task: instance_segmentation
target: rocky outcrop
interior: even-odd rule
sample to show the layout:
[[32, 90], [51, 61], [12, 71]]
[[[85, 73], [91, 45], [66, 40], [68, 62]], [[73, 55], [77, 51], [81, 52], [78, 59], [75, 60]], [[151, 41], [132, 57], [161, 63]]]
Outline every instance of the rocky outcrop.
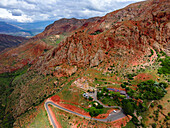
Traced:
[[53, 74], [54, 76], [60, 78], [58, 77], [63, 77], [64, 76], [68, 77], [75, 73], [77, 70], [77, 66], [72, 66], [68, 67], [62, 66], [57, 66], [54, 71]]
[[[75, 65], [78, 67], [90, 67], [97, 66], [103, 62], [107, 64], [110, 63], [114, 63], [118, 61], [123, 61], [129, 65], [140, 60], [144, 62], [143, 58], [146, 54], [150, 54], [150, 48], [152, 47], [158, 50], [158, 51], [162, 50], [166, 51], [170, 36], [169, 31], [170, 8], [166, 5], [170, 5], [170, 3], [166, 0], [160, 0], [157, 2], [150, 0], [149, 1], [141, 2], [130, 5], [122, 9], [110, 13], [96, 21], [84, 24], [83, 26], [76, 30], [76, 32], [69, 37], [50, 52], [46, 55], [41, 58], [32, 68], [37, 69], [41, 73], [46, 74], [45, 72], [49, 70], [49, 67], [54, 67], [60, 65], [64, 63], [70, 65], [70, 66]], [[48, 26], [47, 31], [52, 27]]]
[[[69, 76], [75, 73], [80, 68], [88, 68], [96, 66], [101, 66], [101, 68], [105, 68], [113, 64], [118, 67], [117, 69], [122, 67], [126, 65], [127, 67], [135, 65], [141, 64], [145, 63], [144, 56], [148, 56], [151, 52], [150, 49], [159, 51], [161, 50], [165, 51], [169, 56], [169, 47], [170, 31], [169, 27], [170, 17], [170, 4], [168, 0], [149, 0], [147, 1], [141, 2], [130, 5], [122, 9], [112, 12], [101, 18], [92, 22], [84, 22], [74, 19], [74, 23], [72, 25], [68, 25], [73, 21], [64, 19], [63, 18], [64, 24], [60, 26], [51, 25], [46, 28], [42, 35], [38, 35], [35, 39], [44, 37], [51, 34], [58, 35], [57, 28], [63, 28], [60, 32], [68, 32], [72, 31], [71, 35], [54, 47], [50, 46], [42, 40], [30, 40], [30, 42], [17, 48], [11, 50], [7, 53], [4, 53], [1, 57], [2, 59], [6, 59], [5, 63], [14, 61], [16, 59], [18, 63], [25, 59], [24, 62], [32, 64], [30, 71], [37, 75], [37, 78], [33, 79], [31, 85], [36, 86], [38, 91], [34, 92], [35, 96], [30, 96], [32, 93], [29, 88], [30, 86], [23, 89], [17, 86], [10, 96], [13, 99], [10, 101], [15, 101], [17, 98], [17, 101], [14, 107], [11, 107], [15, 117], [16, 117], [29, 108], [33, 102], [36, 103], [36, 100], [42, 96], [44, 90], [47, 91], [43, 88], [49, 88], [44, 82], [37, 80], [39, 76], [46, 78], [45, 75], [48, 75], [48, 77], [56, 77]], [[10, 66], [5, 68], [5, 67], [0, 59], [0, 69], [11, 69]], [[23, 92], [22, 97], [13, 97], [19, 93], [17, 92]], [[29, 75], [19, 79], [21, 83], [22, 83], [23, 79], [28, 77]], [[17, 81], [16, 85], [22, 85], [23, 88], [26, 84], [21, 84]], [[73, 29], [75, 24], [77, 24], [80, 26]], [[17, 65], [16, 67], [21, 67], [25, 64], [21, 65]], [[54, 23], [56, 24], [59, 23], [63, 20]], [[151, 60], [156, 58], [155, 55]], [[12, 61], [7, 61], [11, 59], [13, 57]], [[34, 84], [39, 81], [41, 83]], [[31, 100], [26, 99], [30, 97]], [[52, 92], [50, 89], [48, 92]], [[30, 82], [30, 78], [28, 81]], [[36, 98], [33, 100], [31, 99]]]
[[[85, 19], [81, 19], [81, 20], [73, 18], [71, 19], [61, 19], [46, 27], [46, 28], [43, 32], [32, 38], [27, 42], [21, 46], [9, 50], [0, 55], [1, 60], [0, 61], [0, 73], [6, 72], [10, 72], [19, 69], [28, 64], [30, 64], [39, 63], [37, 64], [44, 62], [42, 59], [44, 54], [47, 54], [47, 60], [44, 61], [46, 61], [50, 59], [51, 56], [53, 59], [54, 54], [58, 54], [57, 50], [59, 49], [57, 48], [56, 47], [51, 55], [46, 51], [48, 51], [56, 46], [58, 44], [52, 44], [54, 43], [60, 38], [60, 34], [67, 33], [67, 35], [72, 34], [73, 32], [81, 27], [84, 27], [91, 22], [92, 22], [101, 18], [99, 17], [95, 17], [93, 18]], [[66, 53], [64, 52], [68, 51], [67, 48], [62, 48], [62, 50], [60, 50], [60, 54], [62, 54], [63, 55], [58, 55], [59, 60], [57, 65], [62, 64], [64, 60], [65, 57], [66, 59]], [[45, 66], [42, 71], [46, 72], [43, 74], [47, 74], [51, 71], [46, 70], [48, 66]], [[45, 63], [51, 65], [56, 65], [56, 63], [54, 59], [49, 62], [51, 63]], [[42, 67], [39, 67], [39, 69], [42, 69]], [[64, 40], [64, 39], [61, 39], [61, 41]], [[63, 37], [65, 38], [67, 36]], [[72, 61], [72, 59], [69, 60]], [[39, 62], [36, 61], [40, 60], [39, 61]], [[73, 63], [75, 62], [74, 60]]]
[[77, 18], [68, 19], [64, 18], [56, 21], [52, 24], [48, 25], [43, 32], [39, 34], [32, 38], [33, 39], [41, 39], [46, 37], [50, 35], [58, 35], [64, 33], [68, 33], [72, 32], [77, 29], [81, 27], [82, 25], [87, 24], [90, 22], [96, 21], [97, 20], [101, 18], [99, 17], [93, 17], [95, 18], [83, 19], [75, 19]]

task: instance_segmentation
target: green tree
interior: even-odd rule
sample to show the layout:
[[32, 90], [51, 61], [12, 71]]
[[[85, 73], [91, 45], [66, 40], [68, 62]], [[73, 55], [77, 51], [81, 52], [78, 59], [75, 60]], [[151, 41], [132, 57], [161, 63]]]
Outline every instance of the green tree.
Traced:
[[164, 82], [160, 82], [159, 85], [159, 86], [163, 86], [165, 88], [169, 87], [168, 86], [168, 84]]
[[157, 124], [156, 123], [152, 123], [152, 128], [156, 128]]
[[161, 109], [163, 109], [162, 105], [158, 105], [157, 107]]
[[134, 107], [132, 103], [128, 100], [124, 99], [122, 102], [122, 107], [124, 111], [125, 114], [129, 115], [133, 115], [134, 109]]
[[123, 88], [126, 88], [126, 85], [125, 84], [121, 84], [122, 89]]
[[170, 112], [169, 111], [168, 116], [170, 116]]
[[164, 60], [161, 60], [162, 63], [161, 64], [162, 67], [158, 69], [158, 73], [161, 74], [170, 74], [170, 57], [167, 56]]
[[89, 108], [89, 113], [91, 117], [95, 117], [99, 115], [100, 114], [100, 110], [95, 108], [96, 107], [93, 107]]
[[96, 108], [98, 109], [102, 109], [103, 107], [104, 106], [99, 104]]
[[94, 99], [91, 97], [89, 97], [89, 100], [92, 101]]
[[154, 107], [154, 103], [151, 103], [150, 107], [151, 105], [152, 109]]

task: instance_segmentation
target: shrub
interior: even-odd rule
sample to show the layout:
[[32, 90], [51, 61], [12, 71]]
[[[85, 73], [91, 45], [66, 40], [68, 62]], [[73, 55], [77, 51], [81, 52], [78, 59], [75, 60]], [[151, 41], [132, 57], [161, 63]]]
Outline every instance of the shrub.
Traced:
[[163, 51], [159, 52], [162, 53], [162, 56], [166, 56], [166, 53]]
[[170, 112], [169, 111], [168, 116], [170, 116]]
[[126, 88], [126, 85], [125, 84], [121, 84], [122, 89], [123, 88]]
[[166, 116], [165, 118], [168, 120], [170, 120], [170, 117]]
[[134, 109], [134, 107], [132, 103], [128, 100], [124, 99], [122, 102], [122, 107], [124, 111], [125, 114], [129, 115], [133, 115]]
[[99, 30], [95, 31], [96, 32], [89, 34], [92, 35], [96, 35], [102, 33], [100, 32], [104, 32], [102, 30]]
[[44, 49], [44, 52], [47, 52], [48, 50], [49, 49]]
[[155, 86], [154, 83], [156, 83], [152, 80], [147, 80], [149, 81], [142, 82], [136, 86], [140, 87], [139, 88], [139, 91], [143, 94], [141, 98], [143, 99], [154, 100], [158, 100], [163, 97], [166, 93], [166, 91], [160, 86]]
[[163, 61], [163, 59], [160, 59], [161, 63], [162, 61], [161, 65], [162, 67], [158, 69], [158, 73], [161, 74], [170, 74], [170, 57], [166, 57]]
[[96, 107], [93, 107], [89, 108], [89, 113], [91, 117], [95, 117], [99, 115], [101, 112], [100, 110], [95, 108]]
[[127, 78], [130, 80], [131, 80], [135, 79], [133, 77], [137, 75], [134, 73], [132, 74], [127, 74]]
[[160, 58], [160, 54], [157, 54], [158, 58]]
[[162, 105], [158, 105], [157, 107], [161, 109], [163, 109]]
[[125, 88], [127, 91], [131, 89], [128, 87]]
[[150, 115], [149, 118], [152, 118], [154, 116]]
[[168, 86], [168, 84], [164, 82], [160, 82], [159, 85], [164, 87], [165, 88], [169, 87]]
[[94, 99], [91, 97], [89, 97], [89, 100], [92, 101]]
[[152, 109], [154, 107], [154, 103], [151, 103], [150, 107], [151, 105]]
[[151, 49], [150, 48], [151, 54], [147, 57], [151, 57], [153, 55], [154, 51]]
[[157, 124], [156, 123], [152, 123], [152, 128], [156, 128]]
[[102, 109], [103, 107], [103, 106], [99, 104], [96, 108], [98, 109]]

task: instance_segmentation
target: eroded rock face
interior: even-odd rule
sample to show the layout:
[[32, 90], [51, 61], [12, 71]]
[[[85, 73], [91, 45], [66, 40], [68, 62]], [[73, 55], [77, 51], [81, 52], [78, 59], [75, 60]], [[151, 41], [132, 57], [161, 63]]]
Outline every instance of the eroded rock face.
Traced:
[[66, 66], [67, 67], [63, 66], [57, 66], [55, 69], [55, 71], [53, 73], [54, 76], [60, 78], [58, 77], [63, 77], [64, 76], [68, 77], [75, 73], [77, 70], [77, 66], [68, 66], [70, 67]]
[[90, 67], [98, 66], [104, 59], [104, 54], [103, 50], [99, 49], [96, 53], [94, 57], [94, 58], [91, 59], [90, 63]]
[[39, 68], [39, 72], [44, 73], [44, 69], [48, 72], [49, 67], [53, 67], [64, 63], [70, 65], [75, 65], [78, 67], [91, 67], [96, 66], [103, 62], [107, 63], [111, 61], [123, 61], [130, 65], [131, 63], [135, 62], [140, 59], [141, 61], [144, 56], [149, 53], [149, 49], [153, 47], [159, 51], [162, 50], [167, 49], [166, 47], [169, 42], [170, 37], [169, 28], [170, 10], [168, 7], [169, 3], [165, 0], [161, 0], [157, 2], [150, 0], [151, 1], [142, 2], [127, 6], [126, 8], [110, 13], [98, 20], [87, 24], [79, 29], [72, 35], [65, 40], [65, 41], [61, 43], [55, 48], [45, 56], [37, 64], [32, 67]]
[[[95, 18], [83, 19], [74, 19], [76, 18], [68, 19], [61, 19], [46, 27], [46, 29], [41, 33], [28, 40], [25, 44], [16, 48], [10, 49], [2, 54], [0, 54], [0, 59], [1, 57], [0, 64], [0, 73], [9, 72], [14, 71], [23, 67], [28, 64], [35, 64], [39, 58], [40, 57], [47, 53], [48, 55], [48, 52], [47, 51], [55, 47], [54, 45], [50, 45], [50, 41], [55, 42], [60, 37], [59, 35], [64, 33], [71, 34], [77, 29], [78, 29], [82, 26], [84, 27], [89, 24], [89, 23], [97, 20], [101, 18], [99, 17], [93, 17]], [[60, 56], [59, 57], [59, 64], [62, 64], [62, 60], [63, 62], [65, 57], [64, 55]], [[62, 48], [63, 52], [61, 51], [60, 50], [61, 55], [62, 53], [66, 55], [67, 48]], [[45, 69], [43, 69], [45, 73], [43, 74], [46, 74], [51, 73]], [[52, 61], [51, 60], [50, 65], [52, 65], [57, 64]], [[50, 36], [48, 40], [45, 40], [46, 36], [47, 37]], [[45, 62], [42, 60], [37, 63]], [[54, 54], [58, 54], [55, 50], [54, 53]], [[43, 67], [45, 68], [49, 67], [47, 66]], [[49, 56], [47, 59], [48, 59], [51, 57]], [[42, 69], [42, 67], [38, 67], [41, 69]], [[13, 56], [13, 55], [17, 55], [18, 56]], [[52, 55], [53, 57], [53, 52]]]
[[79, 28], [84, 24], [89, 24], [87, 23], [95, 21], [101, 18], [99, 17], [93, 17], [95, 18], [83, 19], [75, 19], [77, 18], [68, 19], [64, 18], [56, 21], [52, 24], [48, 25], [43, 32], [39, 34], [32, 38], [33, 39], [41, 39], [50, 35], [56, 35], [64, 33], [68, 33], [73, 31]]
[[[100, 19], [93, 22], [85, 23], [79, 28], [70, 36], [60, 43], [55, 47], [50, 48], [45, 54], [41, 54], [43, 50], [48, 48], [47, 44], [41, 43], [31, 43], [27, 44], [31, 50], [31, 54], [27, 54], [30, 56], [37, 52], [39, 57], [32, 57], [34, 62], [30, 69], [44, 75], [50, 74], [56, 76], [56, 77], [69, 76], [76, 72], [79, 67], [87, 68], [99, 65], [113, 64], [119, 61], [121, 66], [122, 64], [127, 65], [138, 65], [138, 61], [143, 64], [143, 57], [150, 54], [150, 49], [155, 49], [159, 51], [161, 50], [166, 51], [167, 55], [169, 52], [170, 28], [169, 22], [170, 18], [170, 4], [168, 0], [149, 0], [147, 1], [141, 2], [134, 4], [128, 6], [123, 9], [118, 10], [110, 13]], [[29, 95], [29, 90], [28, 93], [24, 94], [28, 88], [24, 89], [18, 89], [23, 91], [22, 96], [18, 98], [18, 101], [13, 110], [15, 116], [19, 115], [23, 112], [33, 104], [30, 100], [24, 101]], [[45, 30], [49, 31], [45, 34], [57, 34], [55, 27], [50, 26]], [[17, 95], [17, 91], [14, 91], [11, 95], [11, 97], [16, 93]], [[66, 28], [70, 28], [68, 24]], [[8, 57], [8, 54], [3, 55]], [[17, 55], [12, 52], [14, 56]], [[31, 47], [37, 45], [37, 47]], [[15, 112], [16, 108], [18, 110]]]

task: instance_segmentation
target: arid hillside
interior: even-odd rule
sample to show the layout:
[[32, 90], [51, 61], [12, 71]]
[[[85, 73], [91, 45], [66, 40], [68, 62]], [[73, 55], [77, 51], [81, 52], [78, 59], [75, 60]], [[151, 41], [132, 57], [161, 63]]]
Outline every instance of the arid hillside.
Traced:
[[63, 33], [68, 33], [72, 32], [77, 29], [81, 27], [82, 25], [86, 23], [86, 24], [90, 22], [96, 21], [97, 20], [101, 18], [99, 17], [93, 17], [95, 18], [83, 19], [75, 19], [77, 18], [68, 19], [64, 18], [56, 21], [52, 24], [48, 25], [43, 32], [39, 34], [32, 38], [35, 39], [37, 38], [40, 39], [44, 38], [50, 35], [59, 35]]
[[71, 65], [75, 65], [79, 67], [92, 67], [100, 65], [101, 63], [105, 63], [106, 67], [116, 63], [117, 65], [118, 63], [122, 66], [129, 65], [137, 65], [142, 63], [146, 63], [145, 56], [151, 55], [151, 49], [154, 49], [158, 51], [164, 51], [169, 56], [168, 44], [169, 46], [170, 32], [170, 22], [169, 24], [170, 16], [170, 11], [169, 7], [170, 3], [166, 0], [155, 1], [149, 0], [149, 1], [137, 3], [128, 6], [123, 9], [118, 10], [108, 14], [100, 19], [96, 21], [89, 23], [84, 24], [81, 28], [77, 29], [75, 33], [70, 36], [46, 54], [39, 59], [36, 64], [32, 66], [40, 72], [44, 74], [50, 74], [53, 72], [53, 68], [64, 63]]
[[27, 41], [29, 39], [22, 37], [17, 36], [13, 36], [2, 34], [0, 34], [0, 51], [5, 50], [3, 49], [8, 48], [16, 46], [23, 42]]
[[[160, 68], [160, 61], [157, 59], [161, 57], [164, 58], [170, 55], [169, 51], [170, 37], [170, 4], [169, 0], [147, 0], [149, 1], [140, 2], [130, 5], [124, 8], [110, 13], [100, 18], [91, 18], [86, 20], [70, 19], [61, 19], [46, 27], [46, 29], [40, 34], [34, 37], [24, 44], [16, 48], [13, 48], [2, 54], [0, 54], [0, 73], [4, 73], [3, 78], [10, 76], [8, 72], [14, 71], [18, 72], [18, 69], [24, 68], [21, 73], [13, 73], [16, 75], [11, 75], [13, 79], [10, 83], [10, 86], [6, 87], [7, 94], [3, 96], [9, 97], [5, 107], [6, 113], [12, 113], [12, 117], [15, 119], [28, 110], [39, 104], [49, 97], [65, 87], [65, 85], [71, 85], [78, 77], [87, 77], [90, 82], [90, 86], [95, 86], [99, 83], [92, 83], [98, 80], [98, 82], [104, 85], [109, 83], [120, 88], [120, 85], [124, 82], [131, 82], [128, 89], [135, 90], [139, 82], [151, 79], [155, 80], [163, 76], [157, 76], [157, 69]], [[135, 73], [138, 79], [133, 81], [127, 78], [133, 78]], [[155, 67], [151, 67], [154, 62], [156, 62]], [[151, 69], [153, 74], [149, 74]]]
[[34, 37], [30, 39], [24, 44], [16, 48], [13, 48], [1, 54], [0, 55], [1, 60], [0, 61], [0, 73], [7, 72], [15, 71], [15, 70], [19, 69], [28, 64], [32, 64], [36, 62], [33, 62], [41, 55], [42, 55], [52, 48], [54, 47], [68, 36], [72, 34], [72, 32], [83, 25], [83, 24], [91, 22], [96, 20], [100, 18], [98, 17], [94, 17], [96, 18], [85, 19], [81, 19], [81, 20], [73, 18], [71, 19], [61, 19], [46, 27], [46, 29], [41, 33]]

